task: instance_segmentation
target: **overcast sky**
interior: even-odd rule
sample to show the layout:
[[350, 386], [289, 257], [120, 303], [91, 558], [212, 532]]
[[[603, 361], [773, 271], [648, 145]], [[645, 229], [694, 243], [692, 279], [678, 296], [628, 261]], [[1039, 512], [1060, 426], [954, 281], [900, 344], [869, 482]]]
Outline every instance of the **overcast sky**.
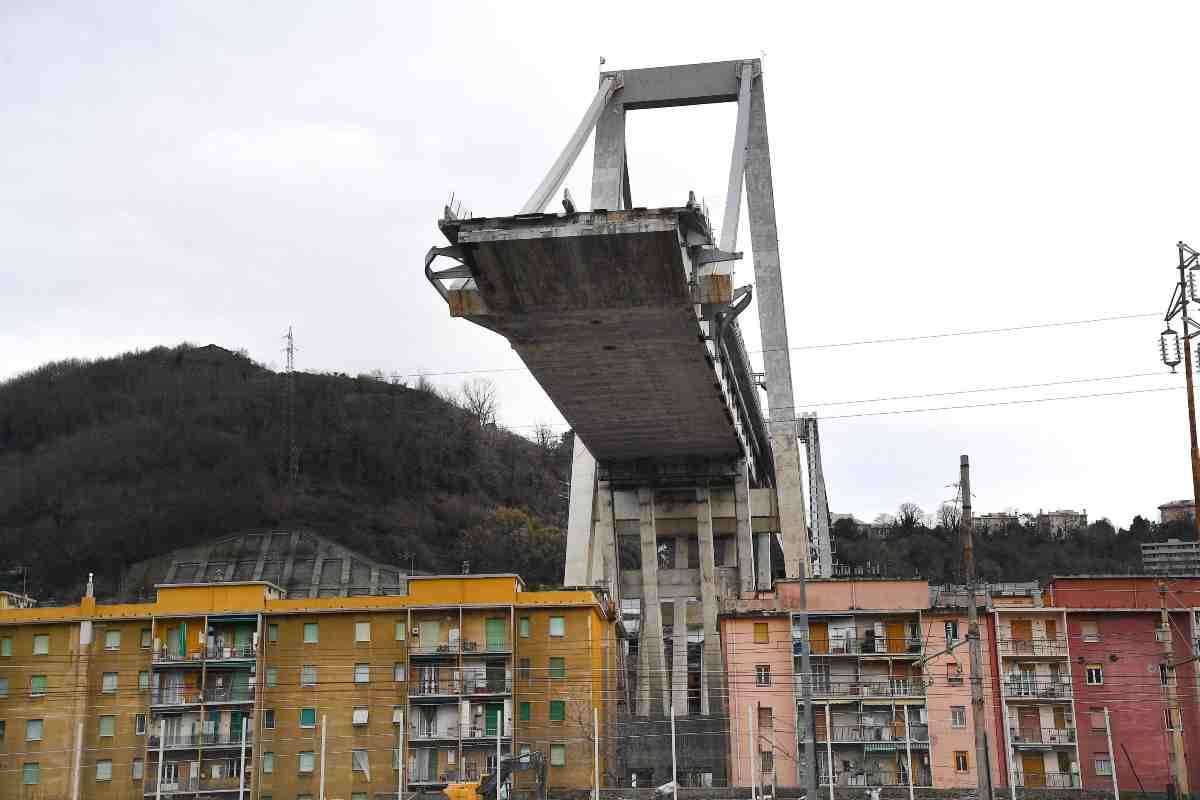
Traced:
[[[791, 346], [1158, 312], [1167, 306], [1179, 238], [1200, 244], [1198, 68], [1188, 35], [1200, 26], [1200, 5], [1192, 3], [843, 3], [733, 4], [411, 3], [57, 3], [7, 0], [0, 16], [0, 378], [64, 357], [94, 357], [185, 340], [246, 349], [256, 360], [279, 365], [284, 330], [295, 325], [300, 369], [400, 373], [495, 370], [505, 425], [563, 421], [502, 338], [449, 316], [422, 274], [423, 252], [440, 241], [435, 221], [452, 190], [477, 216], [514, 214], [557, 155], [592, 96], [601, 55], [613, 69], [765, 56], [765, 82]], [[1185, 396], [1178, 390], [1044, 403], [879, 416], [844, 415], [1182, 385], [1158, 363], [1159, 318], [1143, 318], [1055, 329], [793, 352], [797, 404], [818, 403], [831, 508], [869, 518], [911, 499], [929, 510], [953, 494], [960, 452], [971, 454], [976, 510], [1074, 508], [1124, 524], [1190, 492]], [[635, 112], [628, 125], [634, 205], [681, 205], [693, 189], [720, 219], [736, 109], [727, 105]], [[840, 401], [1130, 375], [1145, 377], [867, 404], [829, 405]], [[590, 143], [567, 182], [581, 206], [589, 202]], [[756, 316], [742, 316], [750, 350], [758, 348]], [[752, 281], [750, 262], [742, 262], [738, 282]], [[435, 379], [456, 386], [462, 374]]]

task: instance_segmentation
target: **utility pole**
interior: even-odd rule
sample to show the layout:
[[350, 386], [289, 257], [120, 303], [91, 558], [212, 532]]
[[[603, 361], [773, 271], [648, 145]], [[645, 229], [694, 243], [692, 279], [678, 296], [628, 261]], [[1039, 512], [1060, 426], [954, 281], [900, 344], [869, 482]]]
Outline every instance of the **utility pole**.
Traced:
[[1162, 654], [1166, 680], [1167, 710], [1171, 723], [1171, 737], [1173, 756], [1171, 764], [1173, 781], [1178, 794], [1188, 796], [1189, 790], [1182, 728], [1183, 722], [1177, 692], [1171, 628], [1167, 600], [1168, 588], [1165, 581], [1160, 581], [1159, 588], [1161, 606], [1160, 615]]
[[286, 341], [285, 406], [284, 410], [285, 420], [285, 465], [289, 493], [293, 491], [299, 467], [298, 450], [295, 441], [295, 398], [294, 365], [295, 344], [292, 326], [289, 326], [287, 333], [284, 337]]
[[969, 458], [964, 453], [960, 460], [960, 489], [962, 500], [962, 512], [960, 520], [960, 536], [962, 544], [964, 574], [968, 589], [968, 638], [971, 673], [970, 678], [976, 756], [977, 790], [979, 800], [992, 800], [991, 774], [988, 768], [988, 753], [984, 706], [981, 648], [976, 593], [976, 575], [973, 545], [973, 529], [969, 466]]
[[1196, 527], [1196, 539], [1200, 541], [1200, 446], [1198, 446], [1194, 392], [1191, 339], [1200, 333], [1200, 324], [1191, 319], [1188, 312], [1189, 298], [1200, 302], [1200, 277], [1196, 274], [1200, 268], [1200, 254], [1180, 240], [1177, 244], [1179, 259], [1178, 267], [1179, 277], [1164, 319], [1168, 324], [1160, 336], [1160, 352], [1163, 362], [1174, 371], [1180, 360], [1179, 335], [1171, 328], [1169, 323], [1177, 316], [1182, 317], [1183, 353], [1182, 360], [1185, 366], [1185, 373], [1190, 439], [1190, 453], [1193, 489], [1193, 521]]

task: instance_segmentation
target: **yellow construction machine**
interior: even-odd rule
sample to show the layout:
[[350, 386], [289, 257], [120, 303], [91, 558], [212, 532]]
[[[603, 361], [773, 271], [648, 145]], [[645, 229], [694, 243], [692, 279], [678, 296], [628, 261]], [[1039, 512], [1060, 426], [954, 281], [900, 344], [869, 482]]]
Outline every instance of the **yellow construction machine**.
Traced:
[[498, 779], [496, 774], [486, 774], [478, 781], [451, 783], [443, 790], [442, 795], [449, 800], [501, 800], [497, 795], [497, 791], [514, 772], [533, 771], [535, 780], [535, 800], [546, 800], [546, 769], [543, 754], [539, 751], [531, 751], [512, 757], [504, 758], [500, 761]]

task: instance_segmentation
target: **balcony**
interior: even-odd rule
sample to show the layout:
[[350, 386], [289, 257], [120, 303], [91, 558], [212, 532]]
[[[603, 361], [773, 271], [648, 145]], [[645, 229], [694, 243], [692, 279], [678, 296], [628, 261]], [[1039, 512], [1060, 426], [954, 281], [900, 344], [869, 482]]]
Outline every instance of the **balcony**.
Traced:
[[416, 656], [433, 657], [447, 657], [456, 656], [462, 652], [462, 647], [461, 642], [454, 642], [429, 643], [411, 644], [409, 648], [409, 653], [410, 657]]
[[151, 690], [150, 705], [171, 706], [178, 706], [199, 705], [202, 701], [202, 693], [199, 689], [179, 688], [157, 688]]
[[438, 680], [419, 680], [408, 684], [408, 697], [415, 698], [456, 697], [461, 691], [461, 682], [452, 678], [447, 678]]
[[[900, 787], [908, 785], [908, 776], [898, 772], [858, 772], [853, 774], [843, 772], [835, 774], [834, 786], [850, 786], [865, 787], [869, 786]], [[930, 772], [921, 768], [913, 774], [913, 786], [933, 786]], [[828, 772], [823, 769], [819, 772], [819, 784], [823, 786], [829, 786], [829, 779]]]
[[213, 688], [205, 689], [203, 695], [205, 703], [253, 703], [255, 698], [253, 688], [242, 688], [226, 687], [224, 688]]
[[[903, 721], [893, 725], [884, 726], [874, 725], [852, 725], [848, 726], [834, 725], [831, 730], [819, 728], [816, 733], [816, 741], [823, 743], [829, 742], [828, 734], [832, 732], [832, 743], [875, 743], [892, 742], [903, 748], [905, 741], [905, 733]], [[909, 728], [910, 737], [909, 742], [914, 745], [921, 745], [929, 743], [929, 730], [927, 725], [913, 723]]]
[[[204, 734], [179, 733], [167, 735], [162, 745], [164, 750], [179, 749], [194, 749], [200, 746], [209, 747], [233, 747], [240, 748], [242, 744], [242, 737], [234, 733], [210, 733]], [[153, 751], [159, 749], [160, 745], [158, 733], [151, 733], [148, 737], [148, 750]], [[245, 738], [248, 747], [253, 745], [253, 733], [249, 732]]]
[[1059, 637], [1055, 638], [1019, 639], [997, 639], [998, 650], [1001, 656], [1014, 656], [1038, 658], [1064, 658], [1068, 656], [1068, 646], [1066, 637]]
[[209, 662], [255, 660], [256, 654], [254, 647], [250, 645], [239, 646], [211, 647], [206, 650], [205, 657]]
[[410, 741], [458, 740], [459, 728], [458, 723], [450, 724], [439, 724], [429, 725], [418, 723], [411, 726], [410, 735]]
[[464, 694], [473, 695], [498, 694], [508, 694], [512, 692], [512, 679], [503, 677], [496, 678], [474, 677], [467, 677], [464, 683]]
[[1004, 696], [1009, 699], [1018, 700], [1026, 699], [1039, 700], [1069, 700], [1072, 696], [1072, 688], [1068, 680], [1062, 679], [1056, 681], [1049, 678], [1013, 678], [1009, 677], [1003, 683]]
[[[484, 726], [471, 726], [463, 730], [462, 742], [465, 747], [474, 744], [494, 745], [498, 737], [497, 728]], [[498, 738], [511, 738], [512, 734], [511, 724], [505, 724], [503, 735]]]
[[[812, 683], [812, 693], [814, 697], [852, 697], [875, 698], [920, 697], [925, 696], [925, 684], [923, 680], [912, 678], [896, 678], [881, 680], [852, 680], [838, 681], [818, 679]], [[798, 693], [803, 693], [803, 678], [797, 675], [795, 687]]]
[[425, 769], [415, 769], [410, 772], [407, 782], [410, 786], [415, 784], [430, 785], [441, 785], [464, 780], [463, 774], [460, 770], [452, 769], [438, 771]]
[[465, 654], [507, 654], [512, 652], [512, 647], [511, 643], [507, 641], [497, 642], [484, 642], [481, 647], [479, 643], [472, 641], [464, 641], [462, 644], [462, 652]]
[[1078, 773], [1034, 773], [1028, 772], [1022, 775], [1018, 775], [1015, 782], [1017, 787], [1030, 788], [1071, 789], [1080, 788], [1080, 778]]
[[154, 652], [152, 658], [153, 663], [158, 664], [166, 664], [195, 663], [197, 666], [203, 661], [204, 653], [201, 649], [188, 652], [181, 651], [176, 648], [163, 648]]
[[[917, 637], [886, 638], [882, 637], [867, 639], [851, 637], [832, 637], [828, 639], [811, 639], [812, 654], [819, 656], [863, 655], [868, 656], [920, 656], [923, 652], [922, 640]], [[802, 639], [793, 637], [793, 656], [800, 656]]]
[[[205, 792], [229, 792], [235, 797], [239, 789], [240, 777], [236, 776], [221, 778], [202, 778], [193, 776], [184, 778], [178, 778], [173, 781], [164, 780], [161, 786], [162, 795], [166, 796], [174, 794]], [[158, 786], [156, 777], [150, 777], [143, 782], [143, 794], [147, 796], [153, 796], [157, 794]]]
[[1074, 728], [1010, 728], [1010, 738], [1013, 746], [1033, 746], [1044, 747], [1060, 745], [1073, 745], [1076, 740], [1076, 734]]

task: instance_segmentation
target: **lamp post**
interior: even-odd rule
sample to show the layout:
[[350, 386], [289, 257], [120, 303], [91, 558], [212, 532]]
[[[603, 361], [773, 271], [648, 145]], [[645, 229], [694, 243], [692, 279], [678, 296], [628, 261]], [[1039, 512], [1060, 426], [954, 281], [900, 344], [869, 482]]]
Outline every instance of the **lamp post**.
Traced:
[[[1160, 355], [1163, 362], [1173, 372], [1182, 359], [1185, 369], [1190, 439], [1190, 452], [1193, 488], [1193, 520], [1197, 528], [1196, 537], [1200, 540], [1200, 515], [1197, 511], [1200, 504], [1200, 449], [1197, 442], [1191, 339], [1200, 334], [1200, 325], [1189, 317], [1189, 301], [1200, 303], [1200, 276], [1196, 275], [1200, 267], [1200, 254], [1181, 241], [1177, 243], [1179, 263], [1177, 267], [1179, 276], [1164, 318], [1167, 327], [1160, 336]], [[1180, 351], [1180, 335], [1170, 327], [1170, 322], [1177, 317], [1182, 317], [1182, 355]]]

